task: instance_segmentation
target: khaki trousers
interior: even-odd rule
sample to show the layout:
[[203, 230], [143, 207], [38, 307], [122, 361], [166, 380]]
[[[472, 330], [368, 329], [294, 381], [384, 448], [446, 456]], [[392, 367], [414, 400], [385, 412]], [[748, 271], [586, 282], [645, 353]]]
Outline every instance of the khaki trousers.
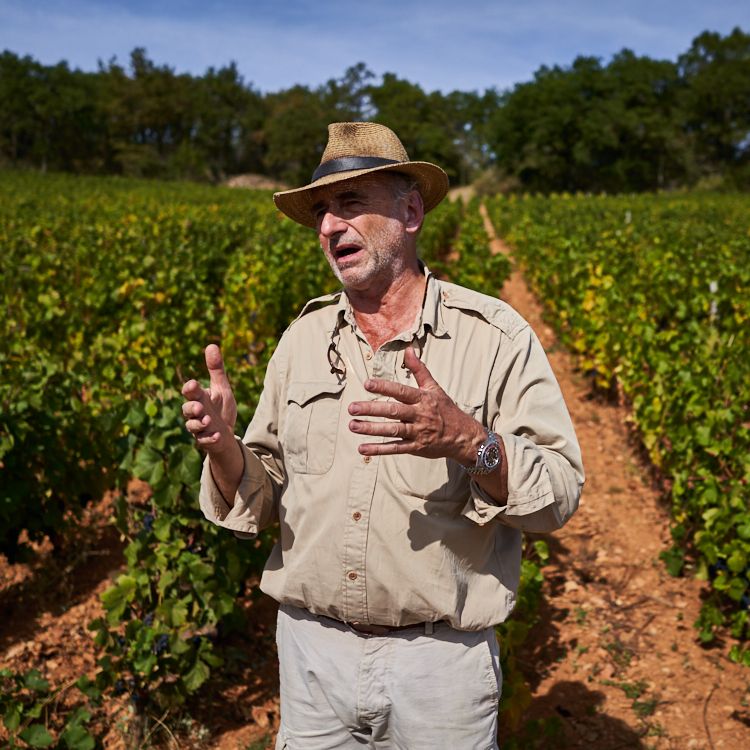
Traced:
[[497, 750], [497, 718], [501, 679], [499, 652], [494, 627], [475, 632], [459, 631], [439, 622], [430, 635], [418, 628], [392, 632], [384, 637], [359, 634], [344, 624], [316, 616], [303, 609], [281, 605], [278, 616], [277, 639], [280, 664], [281, 724], [275, 750], [327, 750], [373, 748], [384, 750]]

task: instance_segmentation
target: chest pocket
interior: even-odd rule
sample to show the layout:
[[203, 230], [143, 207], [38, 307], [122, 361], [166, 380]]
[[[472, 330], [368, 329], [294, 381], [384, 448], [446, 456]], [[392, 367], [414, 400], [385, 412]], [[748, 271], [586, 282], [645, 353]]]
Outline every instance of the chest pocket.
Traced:
[[[405, 454], [394, 455], [395, 483], [398, 489], [406, 495], [429, 501], [441, 501], [452, 500], [464, 502], [468, 493], [469, 479], [462, 467], [456, 462], [446, 459], [433, 459]], [[458, 403], [459, 407], [470, 416], [476, 419], [479, 414], [481, 418], [482, 405], [475, 406]]]
[[335, 454], [342, 393], [344, 385], [329, 382], [309, 381], [289, 383], [287, 394], [287, 409], [285, 423], [282, 433], [282, 442], [288, 467], [294, 472], [312, 474], [323, 474], [331, 468]]

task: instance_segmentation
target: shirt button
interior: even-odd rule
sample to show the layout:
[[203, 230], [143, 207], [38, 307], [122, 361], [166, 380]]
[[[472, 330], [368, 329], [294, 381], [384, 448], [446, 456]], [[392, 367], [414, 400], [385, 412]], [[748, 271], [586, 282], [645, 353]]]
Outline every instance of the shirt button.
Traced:
[[355, 521], [359, 521], [361, 519], [362, 515], [360, 512], [354, 512], [352, 516], [352, 517]]
[[371, 360], [373, 356], [373, 354], [370, 350], [365, 353], [365, 357], [367, 360]]
[[371, 461], [371, 457], [370, 456], [366, 456], [363, 458], [363, 462], [367, 464], [368, 463]]
[[358, 576], [356, 572], [354, 571], [352, 571], [348, 573], [348, 578], [353, 581], [357, 579]]

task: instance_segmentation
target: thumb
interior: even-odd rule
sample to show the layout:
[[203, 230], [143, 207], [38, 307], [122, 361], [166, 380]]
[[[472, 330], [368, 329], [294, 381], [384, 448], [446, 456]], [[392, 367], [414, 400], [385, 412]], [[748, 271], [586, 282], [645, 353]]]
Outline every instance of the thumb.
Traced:
[[231, 388], [230, 384], [225, 372], [223, 360], [220, 349], [217, 345], [211, 344], [206, 347], [205, 352], [205, 359], [210, 378], [210, 389], [226, 390]]
[[418, 386], [421, 388], [425, 388], [429, 389], [435, 387], [439, 387], [426, 366], [419, 358], [411, 345], [408, 345], [404, 353], [404, 364], [414, 376]]

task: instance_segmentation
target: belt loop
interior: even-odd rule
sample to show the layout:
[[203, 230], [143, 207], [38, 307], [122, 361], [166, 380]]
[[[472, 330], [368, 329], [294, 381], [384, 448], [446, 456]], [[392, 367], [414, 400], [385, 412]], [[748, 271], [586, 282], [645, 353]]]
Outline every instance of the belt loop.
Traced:
[[424, 629], [425, 634], [428, 635], [432, 635], [434, 632], [434, 623], [432, 622], [425, 622]]

